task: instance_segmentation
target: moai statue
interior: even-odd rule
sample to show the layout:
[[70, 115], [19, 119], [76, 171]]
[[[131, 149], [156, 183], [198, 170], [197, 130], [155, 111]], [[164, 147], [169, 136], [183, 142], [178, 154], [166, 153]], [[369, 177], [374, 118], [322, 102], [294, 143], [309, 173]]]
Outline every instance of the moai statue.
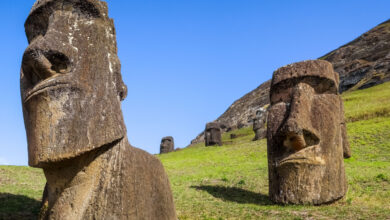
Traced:
[[160, 146], [160, 154], [167, 153], [174, 151], [174, 141], [173, 137], [169, 136], [162, 138]]
[[205, 133], [205, 145], [208, 146], [212, 146], [217, 145], [221, 146], [222, 144], [221, 135], [221, 131], [220, 124], [216, 122], [211, 122], [206, 124]]
[[157, 158], [129, 144], [121, 109], [121, 101], [127, 96], [127, 90], [122, 80], [120, 62], [117, 55], [117, 46], [113, 20], [108, 17], [108, 11], [106, 3], [99, 0], [38, 0], [33, 6], [25, 24], [25, 29], [29, 44], [23, 56], [21, 72], [21, 95], [28, 143], [29, 165], [43, 169], [47, 182], [47, 205], [42, 210], [42, 219], [177, 219], [169, 181], [161, 163]]
[[338, 91], [339, 85], [339, 75], [334, 71], [331, 63], [319, 60], [295, 63], [275, 70], [272, 81], [270, 95], [271, 105], [269, 109], [267, 138], [268, 142], [269, 193], [270, 199], [277, 203], [288, 204], [313, 204], [318, 205], [332, 202], [341, 198], [345, 195], [347, 188], [343, 157], [343, 152], [346, 158], [350, 155], [349, 147], [346, 135], [343, 108], [343, 103]]
[[266, 124], [267, 115], [267, 111], [261, 108], [257, 111], [256, 112], [256, 116], [253, 120], [253, 131], [255, 132], [255, 136], [253, 140], [253, 141], [260, 140], [266, 137], [266, 135], [267, 131], [265, 126]]

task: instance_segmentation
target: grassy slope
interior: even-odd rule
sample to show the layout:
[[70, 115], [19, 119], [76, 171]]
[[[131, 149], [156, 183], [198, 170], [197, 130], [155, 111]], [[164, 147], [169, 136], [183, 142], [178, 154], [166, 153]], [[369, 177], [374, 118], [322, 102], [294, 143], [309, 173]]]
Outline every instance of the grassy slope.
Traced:
[[[390, 219], [390, 82], [369, 89], [343, 94], [345, 102], [348, 133], [353, 154], [352, 158], [345, 160], [345, 164], [349, 186], [349, 190], [346, 198], [330, 205], [320, 206], [280, 206], [272, 204], [268, 199], [267, 159], [266, 154], [266, 141], [262, 140], [254, 142], [250, 140], [255, 136], [249, 127], [233, 132], [243, 135], [236, 139], [230, 141], [230, 133], [224, 134], [223, 138], [225, 145], [221, 147], [205, 147], [201, 144], [176, 152], [159, 156], [163, 163], [169, 175], [174, 195], [177, 212], [180, 219], [255, 219], [263, 218], [278, 219], [366, 219], [370, 218], [381, 219]], [[23, 167], [0, 166], [0, 214], [0, 218], [11, 215], [28, 217], [37, 213], [45, 178], [40, 170]]]

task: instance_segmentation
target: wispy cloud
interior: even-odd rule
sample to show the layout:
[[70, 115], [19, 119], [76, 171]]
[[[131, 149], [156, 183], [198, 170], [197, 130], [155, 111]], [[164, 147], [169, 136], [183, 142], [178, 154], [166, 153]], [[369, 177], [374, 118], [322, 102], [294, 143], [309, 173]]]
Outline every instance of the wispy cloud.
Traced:
[[0, 165], [9, 165], [9, 162], [4, 158], [0, 157]]

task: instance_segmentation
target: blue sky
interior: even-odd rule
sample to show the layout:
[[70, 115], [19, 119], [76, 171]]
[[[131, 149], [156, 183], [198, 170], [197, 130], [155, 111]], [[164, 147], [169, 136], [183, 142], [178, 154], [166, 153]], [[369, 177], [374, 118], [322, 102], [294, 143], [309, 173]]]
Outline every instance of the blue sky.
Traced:
[[[321, 1], [305, 0], [171, 0], [108, 0], [110, 17], [115, 20], [119, 53], [122, 65], [123, 78], [129, 89], [129, 94], [122, 107], [131, 144], [152, 153], [158, 153], [161, 137], [170, 135], [175, 138], [176, 147], [185, 147], [200, 132], [204, 129], [205, 123], [214, 120], [226, 110], [233, 102], [271, 77], [274, 70], [281, 66], [298, 61], [317, 58], [357, 37], [361, 34], [389, 18], [390, 0], [326, 0]], [[35, 0], [0, 1], [1, 15], [1, 73], [0, 90], [1, 97], [0, 120], [0, 164], [27, 165], [27, 147], [21, 105], [19, 87], [19, 73], [22, 54], [27, 45], [23, 24]]]

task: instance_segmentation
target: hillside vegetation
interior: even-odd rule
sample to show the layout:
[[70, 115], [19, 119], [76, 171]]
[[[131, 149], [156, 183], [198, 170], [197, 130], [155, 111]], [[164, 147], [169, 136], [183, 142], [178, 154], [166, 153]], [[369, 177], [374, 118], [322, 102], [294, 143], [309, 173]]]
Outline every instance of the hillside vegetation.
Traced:
[[[319, 206], [281, 206], [273, 204], [268, 198], [267, 159], [266, 152], [266, 140], [252, 141], [254, 134], [250, 127], [223, 134], [224, 145], [220, 147], [206, 147], [200, 144], [175, 152], [158, 156], [162, 161], [169, 176], [174, 196], [177, 213], [180, 219], [334, 219], [390, 219], [390, 82], [367, 89], [344, 93], [343, 97], [345, 101], [348, 134], [353, 155], [350, 159], [345, 160], [349, 189], [346, 198], [329, 205]], [[33, 218], [39, 213], [39, 204], [45, 180], [41, 170], [24, 167], [0, 166], [0, 219], [24, 219]], [[230, 133], [238, 134], [238, 138], [231, 140]]]

